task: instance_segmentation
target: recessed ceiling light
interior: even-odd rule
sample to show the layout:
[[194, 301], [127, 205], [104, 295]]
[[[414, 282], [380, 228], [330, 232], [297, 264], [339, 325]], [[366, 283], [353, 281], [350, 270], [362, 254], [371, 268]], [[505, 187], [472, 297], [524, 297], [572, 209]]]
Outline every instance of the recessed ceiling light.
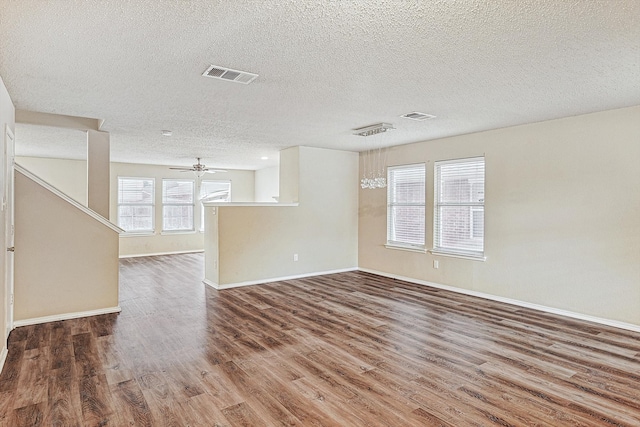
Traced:
[[354, 135], [363, 136], [369, 136], [390, 131], [395, 129], [392, 124], [384, 123], [376, 124], [360, 128], [354, 129]]
[[172, 136], [172, 131], [170, 130], [162, 130], [162, 135], [168, 137]]
[[405, 118], [420, 121], [435, 118], [436, 116], [424, 113], [418, 112], [411, 112], [413, 113], [408, 113], [401, 116], [403, 118]]
[[262, 159], [260, 160], [267, 160], [270, 158], [266, 156], [264, 156], [260, 158]]

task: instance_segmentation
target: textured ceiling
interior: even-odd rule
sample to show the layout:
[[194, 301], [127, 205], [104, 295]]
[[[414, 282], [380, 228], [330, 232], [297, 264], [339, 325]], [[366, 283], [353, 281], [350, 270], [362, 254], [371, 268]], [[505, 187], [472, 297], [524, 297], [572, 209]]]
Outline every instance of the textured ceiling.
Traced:
[[[277, 158], [279, 149], [299, 145], [359, 151], [374, 146], [394, 145], [640, 104], [640, 0], [564, 0], [302, 1], [218, 1], [120, 0], [84, 1], [0, 0], [0, 73], [18, 109], [105, 119], [103, 130], [111, 133], [112, 161], [188, 165], [201, 156], [208, 166], [257, 169], [272, 163], [259, 157]], [[85, 157], [81, 134], [19, 124], [16, 129], [17, 154], [79, 158]], [[211, 64], [260, 74], [249, 86], [201, 77], [201, 73]], [[352, 129], [379, 122], [394, 123], [395, 131], [366, 138], [352, 135]], [[398, 117], [415, 110], [438, 116], [420, 123]], [[173, 137], [161, 137], [162, 129], [173, 130]]]

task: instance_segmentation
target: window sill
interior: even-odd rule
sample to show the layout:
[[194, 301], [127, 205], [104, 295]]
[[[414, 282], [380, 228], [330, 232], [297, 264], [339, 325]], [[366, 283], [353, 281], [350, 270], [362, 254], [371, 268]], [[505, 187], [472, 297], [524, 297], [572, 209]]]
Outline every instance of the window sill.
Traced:
[[426, 249], [424, 248], [410, 246], [406, 246], [390, 244], [384, 244], [387, 249], [399, 250], [413, 252], [422, 253], [426, 253]]
[[173, 235], [190, 234], [194, 234], [197, 232], [194, 230], [176, 230], [174, 231], [163, 231], [159, 234], [162, 235]]
[[449, 257], [464, 259], [484, 262], [487, 258], [483, 255], [464, 253], [455, 252], [451, 251], [447, 251], [436, 249], [431, 249], [427, 251], [434, 255]]
[[120, 234], [120, 237], [147, 237], [154, 236], [156, 232], [151, 231], [149, 232], [125, 232]]

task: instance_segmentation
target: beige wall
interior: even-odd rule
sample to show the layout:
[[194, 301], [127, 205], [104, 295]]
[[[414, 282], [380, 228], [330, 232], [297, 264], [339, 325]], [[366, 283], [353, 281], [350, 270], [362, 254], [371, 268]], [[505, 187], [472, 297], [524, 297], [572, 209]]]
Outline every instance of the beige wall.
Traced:
[[[386, 194], [384, 190], [361, 190], [359, 221], [359, 267], [488, 294], [640, 326], [640, 106], [395, 147], [389, 151], [389, 165], [427, 162], [427, 247], [432, 246], [433, 202], [433, 161], [485, 155], [486, 165], [485, 250], [486, 262], [475, 261], [386, 249]], [[439, 259], [440, 269], [433, 269], [433, 259]]]
[[87, 162], [84, 160], [69, 160], [31, 157], [16, 157], [16, 162], [78, 202], [86, 206], [87, 204]]
[[279, 196], [279, 167], [277, 166], [255, 170], [255, 196], [254, 200], [257, 202], [268, 202], [273, 203], [277, 201], [277, 200], [273, 198]]
[[50, 316], [63, 316], [89, 311], [118, 309], [118, 234], [69, 203], [18, 172], [15, 176], [15, 212], [16, 216], [15, 225], [15, 322]]
[[[285, 176], [290, 180], [295, 180], [295, 184], [281, 180], [281, 195], [283, 187], [299, 188], [298, 196], [286, 191], [290, 198], [299, 199], [299, 206], [293, 207], [279, 206], [217, 206], [217, 215], [212, 214], [213, 208], [208, 208], [206, 220], [210, 230], [219, 230], [216, 237], [207, 232], [209, 252], [205, 252], [207, 279], [221, 286], [246, 282], [262, 281], [277, 278], [353, 268], [357, 267], [357, 153], [304, 147], [295, 147], [281, 152], [281, 178]], [[294, 254], [298, 254], [298, 261], [293, 260]], [[212, 270], [217, 263], [219, 269]], [[217, 253], [219, 259], [213, 259]]]
[[[126, 237], [120, 236], [120, 256], [126, 256], [203, 250], [203, 234], [198, 231], [184, 234], [161, 234], [162, 220], [162, 178], [194, 178], [193, 174], [170, 170], [168, 166], [147, 165], [122, 163], [111, 163], [111, 170], [110, 221], [117, 224], [117, 176], [130, 177], [144, 177], [155, 178], [156, 186], [156, 204], [155, 215], [156, 233], [148, 236]], [[28, 157], [18, 157], [17, 162], [52, 185], [82, 204], [87, 205], [87, 163], [83, 160], [48, 159]], [[254, 196], [255, 180], [254, 171], [231, 170], [226, 173], [211, 174], [205, 175], [205, 179], [232, 180], [232, 200], [238, 202], [253, 201]], [[195, 224], [199, 229], [200, 219], [200, 209], [195, 209]]]
[[[0, 359], [6, 351], [6, 344], [8, 336], [6, 332], [7, 328], [6, 320], [7, 316], [6, 307], [8, 295], [8, 285], [6, 279], [5, 265], [6, 259], [6, 250], [0, 250], [0, 279], [2, 282], [0, 293], [0, 337], [2, 337], [2, 341], [0, 345]], [[2, 79], [0, 76], [0, 141], [2, 141], [4, 148], [5, 131], [5, 126], [8, 126], [15, 135], [15, 109]], [[5, 211], [0, 209], [0, 241], [5, 242]], [[0, 188], [4, 188], [5, 184], [4, 170], [4, 166], [0, 168]], [[6, 160], [3, 148], [0, 148], [0, 164], [5, 166]]]

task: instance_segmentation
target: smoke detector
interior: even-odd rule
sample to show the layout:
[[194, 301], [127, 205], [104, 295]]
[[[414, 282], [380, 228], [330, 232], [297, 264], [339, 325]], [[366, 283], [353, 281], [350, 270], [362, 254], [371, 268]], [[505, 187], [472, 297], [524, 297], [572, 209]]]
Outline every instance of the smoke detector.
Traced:
[[211, 65], [201, 76], [208, 77], [223, 80], [245, 84], [249, 84], [259, 76], [256, 74], [213, 65]]

